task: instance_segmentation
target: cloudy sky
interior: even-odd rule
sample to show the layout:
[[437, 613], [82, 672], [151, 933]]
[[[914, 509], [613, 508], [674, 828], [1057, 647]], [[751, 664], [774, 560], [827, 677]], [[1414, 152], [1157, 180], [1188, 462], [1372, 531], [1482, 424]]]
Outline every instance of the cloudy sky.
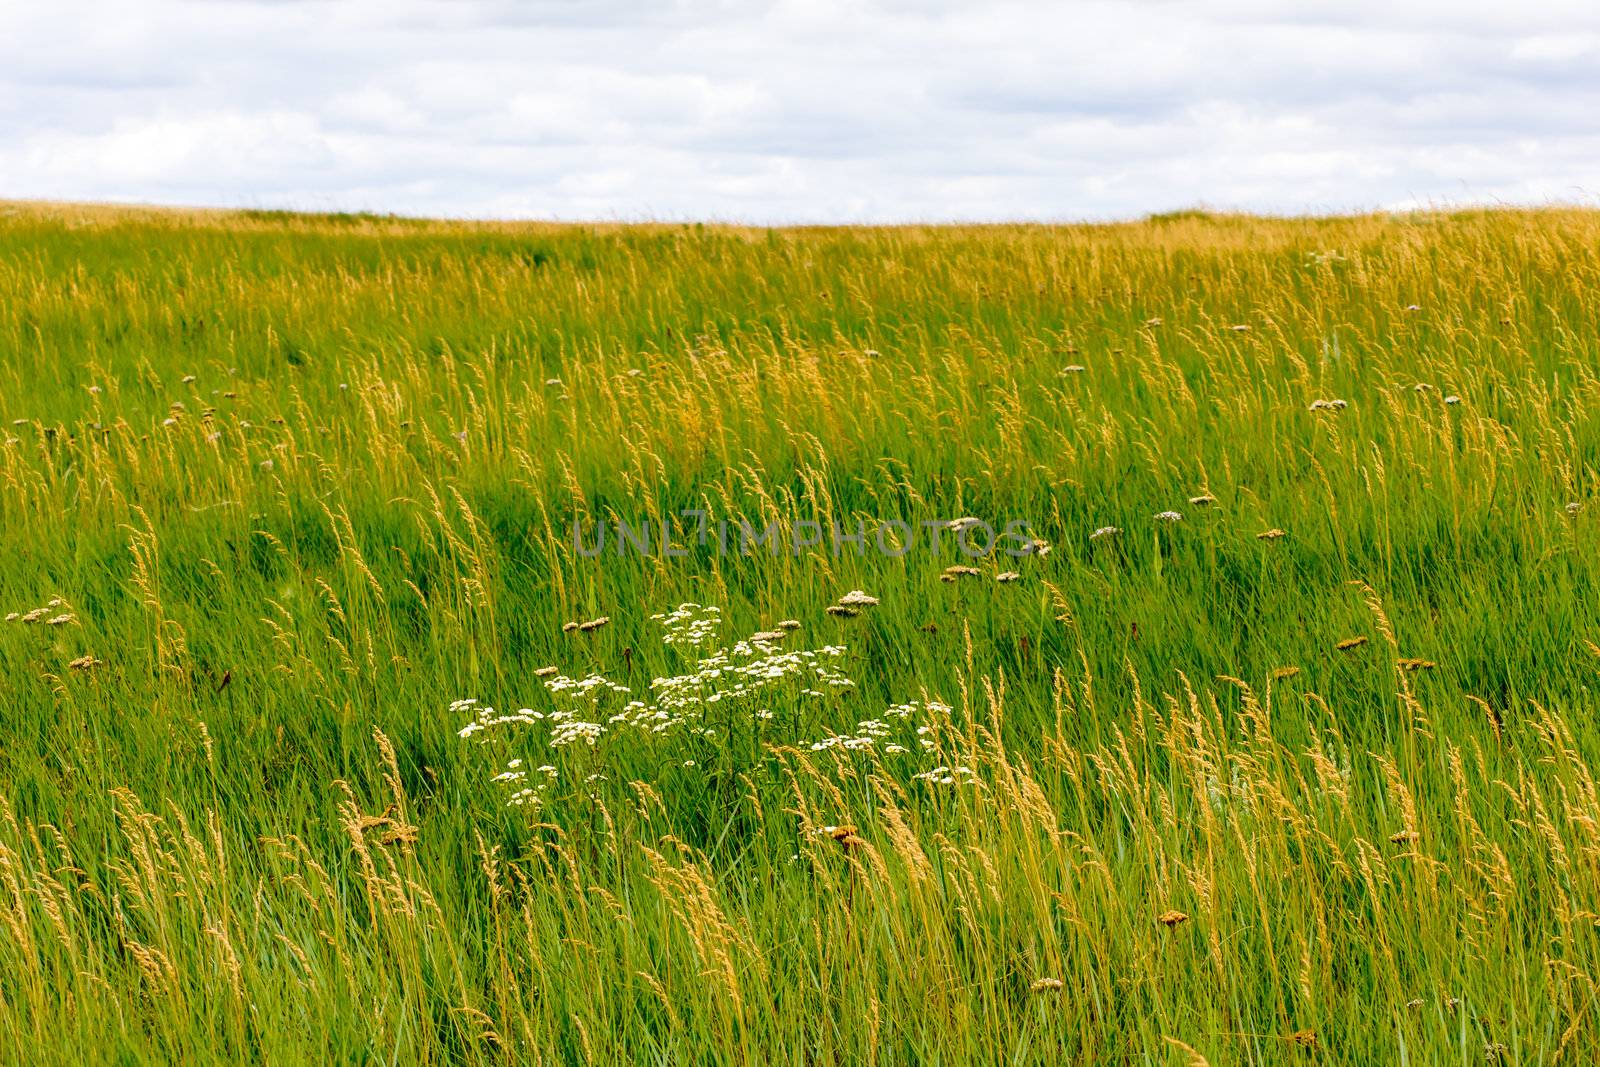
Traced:
[[0, 0], [0, 196], [505, 217], [842, 221], [1122, 218], [1196, 204], [1274, 212], [1332, 211], [1465, 202], [1597, 202], [1600, 178], [1600, 3], [1545, 0], [1475, 5], [1469, 0], [1217, 0], [1213, 2], [914, 2], [910, 0], [795, 0], [773, 3], [600, 0], [127, 0], [118, 3]]

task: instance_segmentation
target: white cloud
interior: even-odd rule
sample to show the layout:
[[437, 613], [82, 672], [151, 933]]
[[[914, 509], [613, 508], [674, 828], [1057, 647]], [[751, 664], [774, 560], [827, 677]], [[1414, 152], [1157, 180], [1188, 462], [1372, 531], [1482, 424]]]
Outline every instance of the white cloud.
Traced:
[[1600, 13], [1591, 3], [1458, 4], [1352, 0], [1285, 5], [1264, 0], [923, 3], [901, 0], [634, 3], [627, 0], [194, 0], [28, 5], [0, 0], [0, 195], [473, 215], [834, 221], [1127, 216], [1197, 203], [1269, 211], [1339, 210], [1438, 201], [1588, 199], [1600, 188], [1600, 142], [1589, 116], [1600, 112]]

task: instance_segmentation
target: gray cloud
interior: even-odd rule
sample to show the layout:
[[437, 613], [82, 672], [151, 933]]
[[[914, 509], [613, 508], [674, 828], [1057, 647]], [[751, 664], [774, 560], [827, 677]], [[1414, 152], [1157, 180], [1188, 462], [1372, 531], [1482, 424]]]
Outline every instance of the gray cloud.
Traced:
[[1600, 175], [1600, 9], [1563, 0], [1515, 6], [1377, 2], [1256, 2], [917, 3], [910, 0], [636, 3], [629, 0], [155, 0], [117, 5], [0, 5], [0, 196], [567, 218], [715, 218], [764, 222], [1119, 217], [1193, 204], [1267, 211], [1341, 210], [1467, 200], [1591, 200]]

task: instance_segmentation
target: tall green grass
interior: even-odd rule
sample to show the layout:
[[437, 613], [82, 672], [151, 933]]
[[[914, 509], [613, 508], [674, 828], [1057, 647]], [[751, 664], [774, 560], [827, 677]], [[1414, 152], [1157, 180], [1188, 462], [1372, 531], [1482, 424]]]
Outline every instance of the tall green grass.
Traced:
[[[1600, 1052], [1600, 796], [1594, 686], [1599, 675], [1600, 215], [1562, 210], [1282, 220], [1187, 215], [1122, 226], [783, 230], [446, 224], [365, 216], [161, 212], [0, 204], [0, 616], [0, 857], [0, 1058], [10, 1062], [643, 1062], [1584, 1063]], [[462, 739], [457, 699], [548, 711], [560, 702], [536, 671], [602, 675], [647, 699], [653, 679], [694, 669], [649, 617], [685, 601], [721, 607], [725, 643], [794, 618], [794, 649], [839, 645], [853, 687], [818, 698], [774, 690], [770, 730], [735, 701], [714, 738], [612, 729], [597, 745], [547, 749], [541, 726], [509, 731], [504, 750]], [[843, 551], [580, 555], [571, 524], [682, 520], [686, 508], [735, 525], [1025, 520], [1052, 551], [1025, 558]], [[926, 752], [810, 747], [908, 700], [930, 702]], [[515, 752], [559, 770], [541, 805], [512, 806], [494, 777]], [[850, 589], [880, 599], [853, 619], [825, 612]], [[970, 767], [971, 786], [916, 778], [933, 765]]]

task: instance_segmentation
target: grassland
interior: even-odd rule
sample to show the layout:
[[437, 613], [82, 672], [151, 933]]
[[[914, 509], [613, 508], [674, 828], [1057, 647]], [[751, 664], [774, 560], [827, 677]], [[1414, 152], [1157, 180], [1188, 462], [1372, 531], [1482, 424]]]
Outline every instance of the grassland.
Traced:
[[[1600, 744], [1594, 687], [1600, 676], [1600, 214], [1557, 210], [1286, 221], [1182, 215], [1122, 226], [795, 230], [446, 224], [394, 219], [0, 205], [0, 616], [0, 900], [0, 1061], [112, 1063], [1587, 1063], [1600, 1056]], [[735, 524], [1027, 521], [1049, 553], [842, 550], [580, 554], [571, 525], [673, 520], [689, 508]], [[701, 648], [664, 643], [660, 615], [686, 602], [721, 609]], [[853, 589], [878, 599], [851, 617], [826, 611]], [[737, 643], [783, 619], [801, 624], [780, 641]], [[759, 663], [748, 693], [729, 679]]]

